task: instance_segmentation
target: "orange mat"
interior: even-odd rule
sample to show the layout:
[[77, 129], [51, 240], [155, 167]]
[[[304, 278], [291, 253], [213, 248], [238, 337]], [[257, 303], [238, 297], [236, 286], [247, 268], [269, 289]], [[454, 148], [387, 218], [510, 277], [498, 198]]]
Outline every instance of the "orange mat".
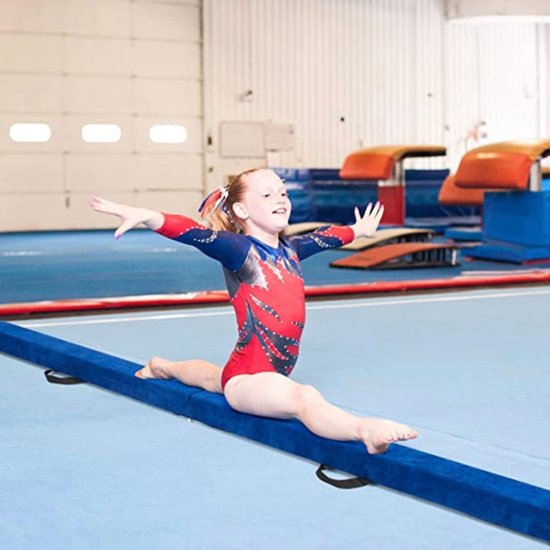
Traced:
[[457, 251], [459, 246], [455, 244], [414, 243], [400, 243], [377, 247], [334, 261], [329, 265], [336, 267], [358, 269], [369, 269], [425, 267], [452, 265], [457, 265]]

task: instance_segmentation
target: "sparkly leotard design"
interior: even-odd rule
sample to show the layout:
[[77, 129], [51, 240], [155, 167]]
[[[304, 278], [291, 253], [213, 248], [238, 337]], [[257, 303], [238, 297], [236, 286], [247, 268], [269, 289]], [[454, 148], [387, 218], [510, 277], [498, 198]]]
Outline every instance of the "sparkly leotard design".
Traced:
[[296, 364], [305, 318], [304, 284], [300, 267], [300, 260], [327, 249], [336, 248], [353, 241], [354, 231], [348, 226], [327, 226], [309, 234], [280, 239], [280, 244], [276, 249], [252, 237], [225, 231], [213, 231], [184, 216], [165, 214], [165, 222], [158, 232], [167, 237], [193, 246], [222, 264], [227, 288], [236, 314], [238, 327], [238, 340], [222, 374], [223, 387], [232, 376], [262, 372], [277, 372], [288, 376]]

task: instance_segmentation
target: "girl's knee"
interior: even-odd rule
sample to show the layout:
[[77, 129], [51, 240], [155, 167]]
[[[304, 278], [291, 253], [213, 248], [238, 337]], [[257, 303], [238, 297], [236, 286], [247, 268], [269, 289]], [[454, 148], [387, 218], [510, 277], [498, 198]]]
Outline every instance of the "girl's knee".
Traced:
[[231, 407], [236, 410], [240, 410], [240, 404], [241, 400], [239, 397], [241, 392], [238, 389], [239, 383], [245, 376], [235, 376], [228, 380], [223, 391], [224, 396]]
[[314, 387], [310, 385], [299, 385], [295, 390], [295, 400], [298, 406], [300, 412], [306, 411], [308, 407], [314, 406], [320, 402], [324, 400], [324, 399], [320, 392]]

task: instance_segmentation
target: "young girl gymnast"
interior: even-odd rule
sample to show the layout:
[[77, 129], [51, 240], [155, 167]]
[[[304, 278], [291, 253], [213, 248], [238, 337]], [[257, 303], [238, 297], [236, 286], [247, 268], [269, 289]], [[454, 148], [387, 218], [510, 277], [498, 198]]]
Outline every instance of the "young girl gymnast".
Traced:
[[232, 408], [243, 413], [282, 419], [297, 417], [312, 432], [322, 437], [340, 441], [361, 440], [371, 454], [384, 453], [392, 442], [415, 438], [418, 434], [408, 426], [384, 419], [357, 417], [328, 403], [314, 387], [297, 383], [288, 377], [297, 361], [300, 341], [305, 319], [305, 294], [299, 261], [316, 253], [347, 244], [357, 237], [373, 236], [383, 215], [383, 205], [369, 205], [363, 215], [355, 208], [356, 223], [350, 226], [329, 226], [305, 235], [286, 238], [282, 234], [289, 221], [291, 206], [283, 181], [269, 169], [255, 169], [244, 172], [233, 179], [230, 184], [211, 193], [206, 198], [198, 210], [210, 227], [202, 225], [187, 217], [123, 205], [95, 197], [90, 204], [95, 211], [117, 216], [122, 221], [115, 233], [116, 239], [132, 228], [142, 224], [164, 236], [195, 247], [222, 264], [227, 287], [237, 317], [238, 340], [224, 369], [201, 359], [175, 361], [154, 357], [135, 375], [141, 378], [176, 379], [184, 384], [223, 394]]

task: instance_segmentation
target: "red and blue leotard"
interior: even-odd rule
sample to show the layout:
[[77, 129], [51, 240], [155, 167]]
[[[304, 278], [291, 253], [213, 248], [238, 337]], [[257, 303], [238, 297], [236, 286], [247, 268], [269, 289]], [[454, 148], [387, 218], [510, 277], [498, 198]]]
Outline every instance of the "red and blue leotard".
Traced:
[[163, 225], [157, 232], [172, 239], [193, 246], [222, 264], [227, 288], [236, 314], [238, 327], [238, 340], [222, 374], [222, 388], [232, 376], [262, 372], [277, 372], [288, 376], [296, 364], [305, 318], [305, 301], [304, 284], [299, 261], [327, 249], [336, 248], [353, 241], [354, 231], [349, 226], [327, 226], [309, 234], [280, 239], [278, 248], [274, 248], [252, 237], [225, 231], [213, 231], [184, 216], [164, 214], [165, 220]]

